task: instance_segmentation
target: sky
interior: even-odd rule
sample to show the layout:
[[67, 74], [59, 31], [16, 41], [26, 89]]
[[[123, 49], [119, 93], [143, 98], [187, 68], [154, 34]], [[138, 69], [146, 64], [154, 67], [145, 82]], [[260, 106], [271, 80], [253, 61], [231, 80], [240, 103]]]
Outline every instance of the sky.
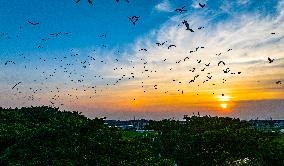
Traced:
[[[244, 119], [284, 119], [284, 1], [278, 0], [261, 1], [255, 0], [158, 0], [149, 1], [132, 0], [128, 3], [124, 0], [117, 2], [113, 0], [93, 0], [93, 6], [85, 0], [81, 0], [78, 4], [75, 0], [24, 0], [20, 1], [12, 0], [0, 0], [0, 107], [16, 107], [48, 105], [58, 107], [62, 110], [79, 111], [88, 117], [106, 117], [110, 119], [131, 119], [135, 118], [156, 119], [172, 118], [182, 119], [184, 115], [198, 114], [216, 116], [227, 116]], [[135, 25], [129, 20], [133, 16], [139, 17]], [[194, 32], [186, 29], [185, 20]], [[182, 8], [187, 11], [180, 12], [174, 10]], [[203, 8], [199, 4], [206, 4]], [[34, 26], [30, 23], [39, 23]], [[165, 43], [160, 45], [156, 43]]]

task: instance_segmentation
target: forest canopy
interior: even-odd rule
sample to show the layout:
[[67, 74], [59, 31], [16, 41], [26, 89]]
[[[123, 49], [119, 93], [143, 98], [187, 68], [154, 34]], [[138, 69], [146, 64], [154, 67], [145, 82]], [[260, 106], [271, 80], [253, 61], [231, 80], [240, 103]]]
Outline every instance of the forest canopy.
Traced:
[[57, 108], [42, 106], [17, 109], [0, 109], [0, 165], [175, 165], [276, 165], [282, 165], [284, 162], [284, 139], [280, 132], [276, 130], [265, 130], [254, 127], [250, 122], [236, 119], [221, 117], [198, 116], [186, 117], [184, 121], [177, 121], [169, 119], [160, 121], [149, 121], [149, 124], [145, 128], [153, 131], [150, 132], [140, 133], [133, 131], [110, 127], [105, 124], [105, 119], [101, 118], [90, 119], [78, 112], [73, 112], [61, 111]]

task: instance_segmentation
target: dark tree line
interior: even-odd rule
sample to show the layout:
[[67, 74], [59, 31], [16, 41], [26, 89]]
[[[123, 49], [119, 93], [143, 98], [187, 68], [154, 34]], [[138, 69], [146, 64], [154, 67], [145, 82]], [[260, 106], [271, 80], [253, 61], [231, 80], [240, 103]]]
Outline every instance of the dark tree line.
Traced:
[[116, 128], [109, 128], [104, 123], [104, 119], [89, 119], [77, 112], [73, 112], [59, 111], [58, 108], [44, 107], [45, 106], [16, 109], [4, 109], [0, 108], [0, 165], [175, 165], [173, 164], [182, 165], [283, 165], [284, 161], [284, 153], [283, 136], [278, 132], [267, 131], [255, 128], [248, 122], [237, 119], [213, 117], [196, 117], [198, 116], [189, 117], [183, 122], [171, 120], [155, 121], [151, 121], [146, 128], [155, 130], [155, 132], [140, 134], [133, 132]]

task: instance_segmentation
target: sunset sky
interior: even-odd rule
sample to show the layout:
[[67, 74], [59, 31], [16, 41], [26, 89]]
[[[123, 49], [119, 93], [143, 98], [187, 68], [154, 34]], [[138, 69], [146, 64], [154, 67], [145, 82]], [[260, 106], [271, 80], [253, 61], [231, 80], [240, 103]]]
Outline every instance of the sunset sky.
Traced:
[[[185, 114], [192, 115], [198, 112], [202, 115], [223, 116], [237, 117], [243, 119], [284, 119], [284, 1], [278, 0], [198, 0], [187, 1], [181, 0], [155, 0], [151, 1], [131, 0], [129, 4], [124, 0], [93, 0], [94, 5], [88, 4], [87, 0], [82, 0], [78, 4], [73, 0], [0, 0], [0, 107], [16, 107], [50, 105], [58, 107], [62, 110], [78, 110], [90, 118], [105, 116], [109, 119], [125, 119], [140, 118], [153, 119], [174, 118], [181, 119]], [[137, 22], [133, 26], [128, 17], [140, 16]], [[184, 19], [195, 32], [190, 32], [183, 23]], [[181, 13], [174, 10], [184, 6], [185, 11]], [[275, 59], [271, 64], [267, 58]], [[205, 4], [205, 8], [200, 7], [199, 3]], [[155, 44], [166, 42], [160, 46]], [[30, 22], [39, 24], [33, 26]]]

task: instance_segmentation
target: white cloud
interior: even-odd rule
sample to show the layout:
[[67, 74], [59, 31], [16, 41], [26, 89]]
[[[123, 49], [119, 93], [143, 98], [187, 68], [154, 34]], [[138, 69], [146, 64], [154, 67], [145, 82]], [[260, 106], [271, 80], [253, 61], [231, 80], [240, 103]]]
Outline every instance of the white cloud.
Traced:
[[238, 0], [238, 4], [240, 5], [244, 5], [248, 3], [250, 1], [248, 0]]
[[[283, 13], [282, 3], [279, 3], [279, 8], [278, 15], [273, 17], [271, 16], [264, 17], [254, 14], [235, 15], [232, 19], [213, 24], [209, 20], [213, 18], [205, 18], [201, 16], [192, 14], [185, 16], [176, 16], [172, 18], [157, 30], [155, 30], [146, 36], [138, 39], [131, 47], [133, 54], [125, 54], [122, 65], [125, 69], [118, 72], [109, 71], [108, 75], [116, 76], [131, 72], [135, 73], [136, 79], [131, 81], [123, 82], [123, 86], [139, 84], [143, 80], [149, 84], [159, 84], [162, 86], [170, 83], [174, 79], [182, 81], [184, 87], [188, 86], [188, 82], [198, 73], [200, 76], [197, 82], [201, 84], [206, 79], [209, 72], [213, 75], [211, 82], [222, 82], [223, 77], [231, 80], [233, 86], [238, 83], [249, 81], [257, 78], [274, 80], [283, 77], [283, 68], [278, 66], [284, 61], [276, 61], [277, 67], [272, 64], [267, 63], [267, 57], [278, 59], [284, 58], [284, 36]], [[189, 24], [195, 31], [194, 33], [185, 30], [184, 25], [180, 23], [185, 17]], [[232, 72], [242, 71], [242, 74], [238, 76], [227, 74], [223, 72], [228, 66]], [[165, 46], [157, 47], [155, 43], [164, 41], [168, 41]], [[201, 46], [205, 46], [204, 50], [199, 48], [197, 52], [190, 54], [189, 51]], [[226, 61], [226, 66], [220, 67], [217, 65], [220, 60]], [[169, 44], [176, 44], [176, 48], [166, 49]], [[201, 71], [207, 63], [211, 63], [204, 72]], [[147, 48], [147, 52], [137, 51], [142, 48]], [[197, 68], [194, 73], [188, 71], [193, 68]], [[206, 27], [201, 30], [196, 29], [200, 26]], [[184, 57], [189, 57], [189, 60], [184, 61]], [[271, 35], [271, 32], [276, 32], [276, 35]], [[228, 53], [228, 49], [234, 49]], [[176, 90], [177, 86], [171, 89]], [[217, 57], [218, 53], [223, 53]], [[196, 62], [201, 59], [201, 63]], [[135, 65], [135, 69], [131, 68]], [[228, 89], [231, 86], [227, 85]], [[145, 69], [149, 70], [147, 73]], [[181, 61], [180, 63], [175, 63]]]
[[161, 12], [172, 12], [172, 8], [170, 3], [169, 0], [164, 0], [164, 1], [160, 3], [155, 6], [155, 10]]

